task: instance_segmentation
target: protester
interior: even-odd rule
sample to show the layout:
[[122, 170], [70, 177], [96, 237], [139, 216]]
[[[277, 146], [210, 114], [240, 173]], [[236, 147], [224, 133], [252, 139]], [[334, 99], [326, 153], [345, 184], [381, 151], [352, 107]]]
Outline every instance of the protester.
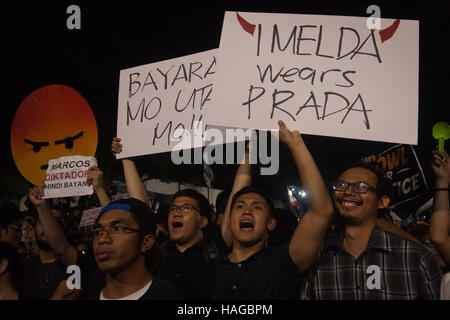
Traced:
[[449, 199], [448, 192], [450, 177], [450, 160], [447, 153], [442, 154], [437, 151], [433, 151], [433, 158], [432, 167], [435, 177], [435, 186], [434, 191], [435, 191], [432, 216], [430, 230], [431, 239], [436, 246], [446, 263], [450, 265], [450, 229], [449, 206]]
[[[449, 156], [445, 150], [443, 154], [436, 150], [431, 154], [433, 155], [432, 168], [435, 178], [433, 210], [430, 227], [430, 235], [431, 239], [443, 260], [450, 267], [450, 239], [449, 196], [450, 168], [450, 161]], [[447, 273], [444, 277], [441, 286], [441, 299], [450, 300], [450, 273]]]
[[[30, 257], [23, 262], [23, 281], [21, 290], [24, 299], [35, 300], [49, 300], [53, 295], [60, 282], [66, 280], [66, 266], [58, 258], [50, 246], [47, 239], [40, 219], [38, 219], [34, 232], [36, 241], [38, 248], [38, 254]], [[58, 207], [51, 205], [49, 208], [53, 219], [63, 231], [65, 223], [63, 213]]]
[[50, 213], [48, 202], [42, 198], [43, 194], [42, 185], [33, 189], [30, 193], [30, 198], [36, 207], [46, 236], [50, 245], [66, 266], [75, 265], [81, 268], [83, 296], [84, 299], [107, 300], [115, 299], [132, 300], [147, 300], [174, 299], [178, 297], [176, 290], [166, 282], [153, 276], [147, 263], [155, 238], [155, 226], [153, 214], [148, 206], [140, 200], [134, 199], [118, 200], [109, 204], [101, 210], [95, 224], [92, 245], [94, 259], [77, 251], [68, 241]]
[[225, 215], [223, 225], [227, 226], [232, 235], [232, 251], [217, 264], [215, 284], [213, 298], [221, 300], [264, 299], [297, 299], [298, 287], [301, 273], [309, 269], [314, 263], [332, 219], [333, 208], [332, 203], [319, 171], [302, 138], [298, 131], [291, 132], [283, 122], [279, 121], [280, 128], [279, 139], [290, 149], [303, 185], [309, 196], [309, 209], [298, 225], [290, 241], [281, 246], [273, 247], [266, 246], [268, 231], [275, 229], [275, 220], [270, 216], [274, 208], [271, 200], [264, 192], [253, 186], [245, 187], [233, 195], [230, 206], [231, 211]]
[[15, 248], [11, 244], [4, 242], [0, 242], [0, 300], [17, 300], [22, 298], [19, 293], [20, 281], [20, 258]]
[[388, 207], [390, 200], [390, 185], [384, 177], [383, 171], [373, 165], [361, 162], [344, 169], [333, 185], [333, 197], [339, 220], [339, 225], [326, 240], [317, 263], [302, 286], [301, 297], [306, 299], [335, 300], [388, 299], [437, 299], [439, 295], [439, 289], [441, 278], [441, 272], [438, 264], [431, 252], [421, 245], [397, 235], [383, 230], [376, 226], [379, 211]]

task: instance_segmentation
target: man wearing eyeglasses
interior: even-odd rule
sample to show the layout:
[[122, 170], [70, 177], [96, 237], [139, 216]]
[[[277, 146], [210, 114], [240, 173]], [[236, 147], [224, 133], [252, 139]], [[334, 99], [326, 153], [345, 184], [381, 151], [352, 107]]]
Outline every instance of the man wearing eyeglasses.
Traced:
[[55, 220], [49, 213], [48, 202], [43, 198], [43, 189], [41, 184], [30, 191], [30, 199], [36, 207], [42, 223], [45, 228], [45, 235], [57, 254], [66, 266], [75, 265], [81, 269], [81, 286], [84, 291], [83, 298], [89, 300], [166, 300], [179, 298], [176, 289], [166, 282], [153, 276], [152, 270], [152, 249], [154, 244], [156, 227], [151, 209], [143, 202], [134, 198], [117, 200], [105, 206], [99, 214], [95, 223], [92, 242], [93, 258], [78, 252], [67, 240]]
[[209, 222], [210, 216], [210, 205], [208, 200], [201, 194], [195, 190], [191, 189], [179, 190], [173, 197], [173, 201], [168, 212], [168, 226], [170, 242], [162, 246], [162, 258], [159, 270], [158, 275], [176, 287], [180, 290], [185, 299], [209, 299], [210, 295], [210, 286], [212, 281], [213, 273], [212, 264], [218, 254], [218, 250], [223, 250], [226, 246], [221, 239], [219, 228], [216, 237], [211, 238], [206, 237], [205, 230]]
[[337, 214], [337, 227], [326, 240], [316, 265], [311, 271], [303, 286], [301, 296], [305, 299], [331, 300], [406, 299], [438, 299], [441, 276], [441, 272], [438, 264], [432, 253], [420, 244], [383, 230], [377, 227], [377, 219], [379, 210], [386, 209], [390, 201], [390, 185], [381, 171], [375, 166], [364, 163], [359, 163], [344, 170], [333, 185], [333, 196]]

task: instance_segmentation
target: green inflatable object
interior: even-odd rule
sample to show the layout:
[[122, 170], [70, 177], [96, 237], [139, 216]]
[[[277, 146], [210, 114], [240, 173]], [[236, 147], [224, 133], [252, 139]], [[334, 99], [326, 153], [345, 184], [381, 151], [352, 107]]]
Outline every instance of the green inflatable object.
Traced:
[[444, 151], [444, 141], [450, 138], [450, 125], [445, 122], [438, 122], [433, 126], [432, 130], [432, 134], [435, 139], [438, 139], [439, 143], [439, 150], [442, 154]]

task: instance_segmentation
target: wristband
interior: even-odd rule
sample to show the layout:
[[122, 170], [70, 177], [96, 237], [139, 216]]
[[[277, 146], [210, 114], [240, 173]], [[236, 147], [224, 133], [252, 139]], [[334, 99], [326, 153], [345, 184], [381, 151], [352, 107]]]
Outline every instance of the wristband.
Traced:
[[437, 188], [433, 189], [433, 191], [447, 191], [450, 189], [446, 188]]

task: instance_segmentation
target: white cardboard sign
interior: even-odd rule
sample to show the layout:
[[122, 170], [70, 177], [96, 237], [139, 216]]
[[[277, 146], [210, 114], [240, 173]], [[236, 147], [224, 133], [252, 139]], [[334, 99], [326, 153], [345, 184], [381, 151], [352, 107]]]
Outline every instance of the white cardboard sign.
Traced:
[[282, 119], [292, 131], [298, 129], [301, 133], [397, 143], [417, 144], [418, 126], [419, 22], [410, 20], [381, 19], [381, 29], [368, 29], [367, 18], [357, 17], [312, 15], [226, 12], [222, 30], [214, 95], [215, 103], [208, 109], [207, 124], [231, 127], [267, 129], [278, 129], [277, 120]]
[[89, 226], [94, 225], [95, 222], [102, 208], [100, 207], [96, 208], [90, 209], [87, 210], [84, 210], [80, 221], [79, 228]]
[[215, 81], [217, 49], [190, 55], [122, 70], [120, 71], [118, 110], [117, 136], [122, 138], [123, 150], [117, 157], [121, 158], [179, 150], [184, 148], [180, 142], [188, 133], [193, 140], [192, 145], [199, 148], [204, 145], [202, 137], [206, 124], [204, 115], [210, 107], [213, 94], [213, 85]]
[[48, 167], [46, 174], [46, 178], [44, 182], [44, 198], [54, 198], [88, 195], [93, 194], [93, 187], [87, 185], [87, 172], [90, 166], [97, 165], [97, 161], [94, 157], [78, 156], [66, 156], [56, 159], [49, 160]]

